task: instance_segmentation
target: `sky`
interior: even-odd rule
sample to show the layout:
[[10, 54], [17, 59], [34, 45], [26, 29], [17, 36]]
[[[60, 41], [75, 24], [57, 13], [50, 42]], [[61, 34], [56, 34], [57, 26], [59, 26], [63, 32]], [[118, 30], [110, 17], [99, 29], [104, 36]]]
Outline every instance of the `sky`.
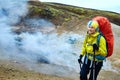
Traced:
[[110, 11], [120, 13], [120, 0], [40, 0], [38, 1], [45, 2], [54, 2], [66, 4], [77, 6], [81, 7], [90, 8], [102, 10]]

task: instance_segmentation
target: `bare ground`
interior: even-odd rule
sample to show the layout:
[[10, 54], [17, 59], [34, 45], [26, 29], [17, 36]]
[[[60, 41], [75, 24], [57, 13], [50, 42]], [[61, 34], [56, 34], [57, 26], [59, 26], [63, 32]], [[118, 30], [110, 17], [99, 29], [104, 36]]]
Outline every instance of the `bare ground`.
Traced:
[[0, 80], [70, 80], [72, 79], [61, 77], [60, 77], [53, 75], [49, 75], [41, 73], [40, 73], [33, 71], [25, 69], [23, 65], [22, 67], [20, 64], [13, 62], [10, 63], [10, 61], [4, 61], [6, 62], [3, 61], [1, 62], [0, 63]]
[[[10, 65], [10, 63], [6, 64], [0, 64], [0, 80], [79, 80], [79, 76], [77, 76], [77, 77], [73, 79], [69, 78], [69, 76], [65, 77], [60, 77], [58, 76], [45, 74], [32, 71], [28, 70], [23, 67], [20, 67], [18, 64], [16, 66], [14, 65], [15, 64], [17, 63], [12, 63], [13, 65]], [[119, 80], [120, 78], [120, 74], [119, 73], [115, 73], [111, 71], [106, 71], [102, 70], [99, 75], [98, 78], [98, 80]]]

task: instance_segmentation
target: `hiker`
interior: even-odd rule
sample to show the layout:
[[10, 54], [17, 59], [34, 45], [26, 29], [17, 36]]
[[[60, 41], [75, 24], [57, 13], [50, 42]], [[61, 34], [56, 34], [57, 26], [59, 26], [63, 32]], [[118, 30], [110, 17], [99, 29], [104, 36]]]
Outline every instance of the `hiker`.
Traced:
[[[99, 24], [98, 22], [94, 20], [90, 20], [88, 23], [87, 28], [87, 33], [84, 40], [82, 50], [79, 57], [78, 62], [80, 63], [84, 63], [83, 64], [80, 71], [80, 80], [97, 80], [97, 77], [103, 65], [103, 60], [105, 60], [105, 58], [107, 55], [106, 41], [104, 37], [102, 35], [100, 38], [99, 45], [98, 47], [97, 40], [99, 33], [100, 35], [99, 28]], [[94, 69], [93, 65], [95, 65], [95, 74], [93, 73], [94, 71]], [[84, 61], [82, 62], [82, 59], [84, 55]], [[94, 55], [95, 53], [95, 57]]]

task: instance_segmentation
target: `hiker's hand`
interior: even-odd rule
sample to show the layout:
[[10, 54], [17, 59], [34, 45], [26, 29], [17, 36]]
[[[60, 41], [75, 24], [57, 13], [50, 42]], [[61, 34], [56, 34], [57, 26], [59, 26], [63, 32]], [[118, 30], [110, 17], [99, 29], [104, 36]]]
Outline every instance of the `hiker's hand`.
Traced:
[[93, 51], [98, 50], [99, 49], [97, 45], [98, 44], [93, 44]]
[[78, 61], [80, 63], [82, 63], [82, 57], [84, 56], [80, 55]]

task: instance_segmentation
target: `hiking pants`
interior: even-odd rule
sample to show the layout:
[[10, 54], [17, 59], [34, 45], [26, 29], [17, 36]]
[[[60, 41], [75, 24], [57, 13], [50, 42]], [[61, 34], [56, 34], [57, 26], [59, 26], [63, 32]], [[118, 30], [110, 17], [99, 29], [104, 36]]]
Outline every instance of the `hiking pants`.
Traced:
[[[80, 80], [93, 80], [93, 67], [92, 64], [93, 66], [93, 61], [89, 60], [86, 56], [82, 67], [80, 73]], [[95, 60], [95, 80], [97, 80], [97, 76], [99, 73], [99, 72], [101, 69], [103, 65], [103, 62], [96, 62]], [[88, 76], [89, 73], [89, 78]]]

